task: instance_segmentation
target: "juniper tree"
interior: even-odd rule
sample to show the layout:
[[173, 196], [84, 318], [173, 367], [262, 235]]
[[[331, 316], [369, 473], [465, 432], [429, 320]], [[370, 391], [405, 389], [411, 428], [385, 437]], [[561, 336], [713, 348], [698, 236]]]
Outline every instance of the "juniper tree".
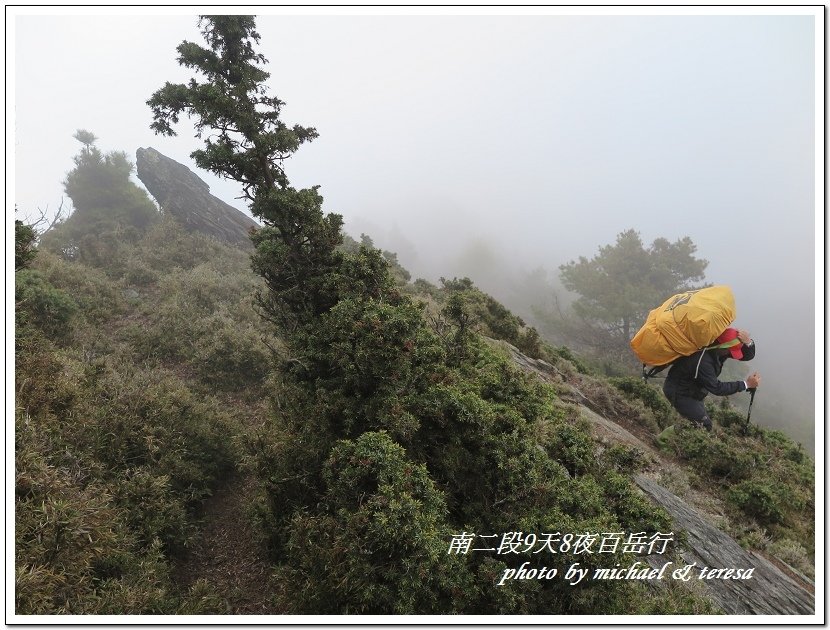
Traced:
[[203, 81], [192, 79], [186, 84], [167, 83], [147, 101], [153, 112], [152, 130], [164, 135], [176, 135], [173, 127], [183, 114], [192, 119], [198, 136], [204, 140], [204, 147], [190, 154], [198, 166], [219, 176], [239, 182], [252, 212], [266, 226], [253, 237], [257, 248], [253, 267], [265, 278], [269, 292], [259, 298], [270, 318], [284, 331], [292, 330], [303, 317], [318, 315], [336, 303], [335, 291], [328, 273], [336, 269], [340, 259], [336, 248], [341, 242], [342, 217], [336, 214], [323, 215], [319, 186], [298, 190], [290, 185], [282, 164], [305, 143], [318, 137], [315, 128], [296, 125], [290, 127], [280, 119], [284, 102], [268, 93], [266, 82], [270, 75], [261, 67], [268, 62], [254, 47], [260, 40], [253, 16], [201, 16], [200, 25], [207, 47], [186, 41], [178, 46], [178, 63], [201, 74]]

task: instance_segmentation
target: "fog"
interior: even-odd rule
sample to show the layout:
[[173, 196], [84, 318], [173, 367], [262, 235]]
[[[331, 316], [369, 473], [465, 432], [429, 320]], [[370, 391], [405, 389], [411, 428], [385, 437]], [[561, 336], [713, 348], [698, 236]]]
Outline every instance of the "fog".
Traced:
[[[737, 326], [751, 331], [759, 351], [751, 365], [763, 375], [752, 418], [784, 430], [812, 450], [814, 439], [823, 440], [823, 268], [817, 264], [823, 245], [823, 196], [816, 157], [822, 155], [823, 64], [817, 53], [824, 49], [821, 8], [779, 8], [777, 15], [753, 15], [756, 9], [681, 8], [658, 15], [639, 14], [647, 9], [590, 9], [591, 15], [463, 15], [358, 15], [358, 8], [326, 16], [321, 8], [304, 10], [309, 15], [261, 15], [257, 20], [273, 93], [286, 102], [283, 120], [316, 127], [321, 136], [285, 164], [293, 186], [320, 185], [327, 211], [343, 214], [350, 234], [368, 233], [378, 246], [395, 251], [414, 277], [467, 276], [528, 319], [531, 305], [548, 303], [561, 265], [581, 255], [590, 257], [629, 227], [639, 231], [644, 241], [690, 237], [709, 264], [705, 281], [732, 286], [738, 304]], [[186, 81], [191, 75], [177, 65], [175, 47], [183, 40], [202, 42], [194, 9], [84, 9], [7, 7], [8, 62], [7, 127], [7, 209], [17, 204], [19, 218], [55, 211], [64, 195], [61, 183], [81, 146], [71, 137], [79, 127], [94, 132], [103, 151], [152, 147], [189, 166], [210, 184], [213, 193], [242, 210], [238, 187], [197, 170], [187, 155], [200, 146], [185, 123], [175, 139], [153, 136], [146, 99], [166, 81]]]

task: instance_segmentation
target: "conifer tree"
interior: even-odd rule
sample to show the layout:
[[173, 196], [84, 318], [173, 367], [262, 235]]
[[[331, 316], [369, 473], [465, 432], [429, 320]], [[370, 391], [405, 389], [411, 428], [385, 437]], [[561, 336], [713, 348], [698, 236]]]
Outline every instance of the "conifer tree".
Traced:
[[601, 247], [598, 254], [591, 259], [581, 257], [560, 267], [562, 281], [566, 288], [581, 295], [572, 305], [576, 314], [585, 320], [607, 331], [626, 345], [649, 311], [673, 294], [694, 288], [693, 283], [703, 279], [708, 261], [694, 257], [696, 247], [688, 236], [673, 243], [664, 238], [657, 238], [649, 248], [644, 247], [641, 237], [634, 229], [619, 233], [615, 244]]
[[268, 61], [253, 48], [260, 40], [253, 16], [203, 16], [200, 20], [201, 31], [208, 48], [187, 41], [178, 46], [178, 63], [202, 75], [203, 81], [192, 80], [187, 84], [166, 84], [148, 100], [155, 119], [151, 126], [159, 134], [176, 135], [173, 126], [183, 114], [193, 119], [198, 137], [203, 137], [205, 147], [190, 154], [197, 165], [222, 177], [240, 182], [253, 214], [267, 226], [254, 237], [259, 250], [254, 261], [255, 268], [265, 279], [270, 293], [261, 298], [269, 317], [284, 331], [292, 330], [303, 317], [319, 315], [336, 303], [334, 287], [324, 278], [339, 265], [340, 257], [335, 248], [341, 243], [342, 216], [334, 214], [322, 215], [322, 200], [317, 186], [299, 190], [291, 187], [282, 163], [297, 151], [301, 145], [317, 137], [316, 129], [297, 125], [290, 127], [280, 119], [283, 101], [267, 94], [266, 80], [271, 75], [260, 67]]

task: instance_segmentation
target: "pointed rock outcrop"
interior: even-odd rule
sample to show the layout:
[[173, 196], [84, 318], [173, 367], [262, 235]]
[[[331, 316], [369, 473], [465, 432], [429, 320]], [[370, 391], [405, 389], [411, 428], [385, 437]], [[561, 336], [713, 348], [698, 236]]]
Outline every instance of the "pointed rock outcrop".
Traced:
[[186, 166], [164, 155], [152, 148], [139, 148], [136, 152], [137, 176], [161, 207], [162, 212], [171, 215], [189, 231], [206, 234], [226, 243], [243, 247], [251, 247], [249, 231], [259, 226], [255, 221], [240, 211], [214, 196], [210, 192], [209, 186]]

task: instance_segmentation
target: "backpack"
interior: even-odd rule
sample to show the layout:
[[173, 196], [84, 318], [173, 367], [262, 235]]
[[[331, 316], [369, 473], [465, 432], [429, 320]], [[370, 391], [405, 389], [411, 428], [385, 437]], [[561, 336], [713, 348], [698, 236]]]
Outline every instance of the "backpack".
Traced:
[[728, 286], [719, 285], [677, 294], [669, 298], [660, 306], [649, 313], [645, 323], [630, 342], [631, 347], [643, 365], [659, 366], [658, 372], [682, 356], [688, 356], [712, 344], [735, 319], [736, 312], [734, 295]]

